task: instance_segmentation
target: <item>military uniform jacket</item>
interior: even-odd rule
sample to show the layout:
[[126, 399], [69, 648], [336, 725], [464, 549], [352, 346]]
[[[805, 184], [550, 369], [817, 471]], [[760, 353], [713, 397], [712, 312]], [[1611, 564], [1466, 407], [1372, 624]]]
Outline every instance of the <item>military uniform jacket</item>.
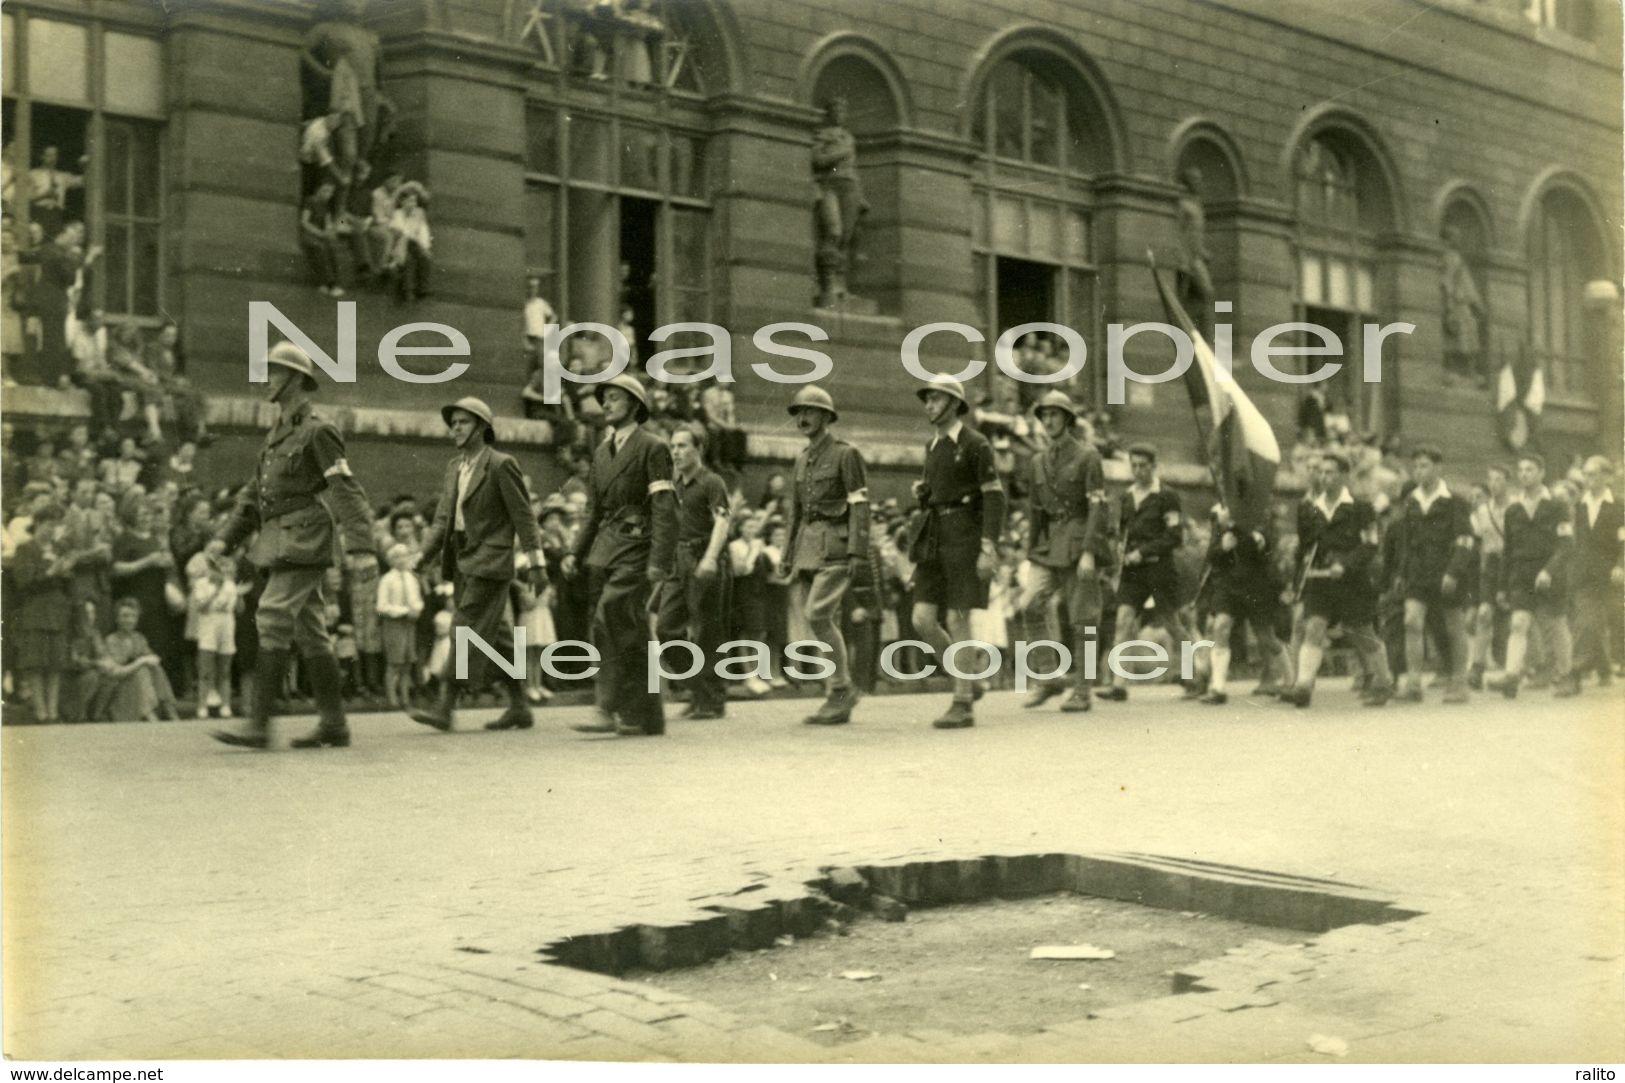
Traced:
[[850, 555], [865, 556], [869, 550], [866, 468], [860, 453], [854, 447], [825, 433], [799, 453], [795, 461], [787, 511], [788, 566], [793, 569], [816, 569], [827, 563], [845, 563]]
[[1438, 496], [1425, 506], [1415, 489], [1403, 502], [1402, 531], [1395, 574], [1410, 586], [1435, 585], [1448, 573], [1458, 584], [1466, 583], [1478, 564], [1477, 542], [1471, 521], [1471, 510], [1466, 501], [1441, 488]]
[[1048, 449], [1032, 458], [1033, 475], [1029, 537], [1029, 557], [1037, 564], [1060, 568], [1074, 567], [1084, 552], [1094, 553], [1099, 567], [1111, 558], [1106, 492], [1101, 458], [1093, 448], [1068, 435], [1052, 443]]
[[617, 453], [613, 451], [613, 431], [596, 448], [588, 482], [589, 507], [576, 547], [577, 561], [588, 566], [602, 569], [629, 562], [646, 563], [664, 576], [672, 571], [676, 534], [676, 512], [671, 455], [665, 443], [639, 426], [631, 431]]
[[463, 529], [460, 539], [454, 537], [461, 456], [453, 457], [448, 465], [433, 523], [422, 545], [425, 559], [440, 555], [442, 577], [449, 582], [455, 574], [505, 581], [512, 579], [515, 567], [514, 547], [516, 536], [525, 554], [534, 554], [542, 549], [540, 531], [531, 513], [522, 472], [513, 456], [486, 447], [463, 495]]
[[1159, 479], [1136, 508], [1132, 486], [1120, 496], [1120, 515], [1124, 533], [1123, 547], [1125, 555], [1138, 549], [1141, 558], [1138, 566], [1144, 570], [1174, 574], [1173, 556], [1183, 539], [1181, 504], [1177, 494], [1164, 488]]
[[1574, 531], [1572, 518], [1568, 510], [1543, 487], [1531, 513], [1521, 498], [1514, 498], [1506, 509], [1504, 523], [1505, 537], [1500, 589], [1507, 590], [1521, 584], [1529, 584], [1544, 569], [1552, 578], [1555, 590], [1562, 590], [1565, 572], [1572, 556]]
[[[330, 566], [333, 559], [335, 516], [345, 552], [375, 553], [371, 513], [365, 492], [353, 476], [346, 461], [343, 441], [336, 427], [307, 404], [279, 420], [262, 446], [254, 478], [241, 490], [231, 516], [218, 536], [231, 550], [256, 529], [259, 533], [248, 556], [260, 568]], [[325, 492], [332, 511], [317, 498]]]

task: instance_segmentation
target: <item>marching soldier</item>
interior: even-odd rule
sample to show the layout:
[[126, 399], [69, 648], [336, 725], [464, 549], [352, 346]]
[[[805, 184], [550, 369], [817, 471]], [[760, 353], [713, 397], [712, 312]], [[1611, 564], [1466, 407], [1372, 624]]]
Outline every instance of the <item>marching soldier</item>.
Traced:
[[1491, 466], [1486, 472], [1485, 499], [1473, 510], [1472, 523], [1480, 550], [1479, 583], [1479, 599], [1471, 646], [1471, 658], [1467, 678], [1468, 687], [1481, 690], [1485, 670], [1492, 667], [1498, 635], [1497, 627], [1503, 612], [1497, 600], [1504, 548], [1505, 513], [1510, 501], [1507, 471], [1501, 466]]
[[678, 522], [674, 574], [661, 585], [657, 603], [656, 632], [660, 641], [688, 640], [702, 652], [701, 668], [688, 683], [691, 698], [681, 717], [689, 719], [719, 719], [725, 716], [726, 689], [715, 669], [718, 650], [724, 639], [732, 566], [724, 554], [730, 527], [730, 502], [727, 487], [718, 475], [704, 466], [706, 439], [703, 427], [685, 424], [672, 432], [671, 443]]
[[865, 465], [860, 452], [831, 434], [828, 427], [839, 418], [833, 400], [823, 389], [809, 385], [797, 391], [788, 410], [807, 443], [795, 461], [787, 518], [787, 563], [791, 571], [792, 604], [804, 613], [815, 639], [829, 645], [834, 669], [826, 702], [803, 722], [812, 725], [836, 725], [848, 723], [857, 698], [847, 646], [841, 628], [843, 604], [859, 563], [869, 558], [869, 510]]
[[[1059, 604], [1066, 604], [1073, 647], [1072, 693], [1060, 708], [1065, 712], [1084, 712], [1092, 707], [1083, 659], [1103, 612], [1102, 568], [1110, 563], [1112, 554], [1107, 524], [1107, 499], [1102, 462], [1093, 446], [1077, 438], [1078, 411], [1066, 393], [1057, 389], [1042, 396], [1034, 410], [1049, 439], [1049, 448], [1034, 456], [1028, 553], [1033, 573], [1028, 612], [1031, 619], [1042, 621], [1049, 639], [1061, 642]], [[1065, 677], [1039, 683], [1024, 706], [1034, 709], [1067, 689]]]
[[[1176, 644], [1193, 640], [1180, 615], [1181, 597], [1178, 571], [1173, 557], [1183, 541], [1183, 515], [1178, 495], [1162, 486], [1158, 474], [1156, 447], [1140, 442], [1129, 449], [1133, 483], [1122, 495], [1119, 514], [1123, 533], [1122, 571], [1117, 590], [1116, 642], [1133, 640], [1146, 603], [1153, 600], [1158, 618]], [[1118, 673], [1109, 674], [1110, 684], [1099, 693], [1103, 700], [1126, 701], [1129, 694]]]
[[[917, 635], [942, 656], [951, 643], [970, 640], [970, 610], [986, 607], [997, 556], [996, 543], [1004, 523], [1005, 497], [996, 473], [992, 448], [985, 437], [962, 422], [970, 407], [960, 382], [939, 374], [917, 392], [935, 434], [927, 447], [922, 480], [915, 483], [914, 493], [922, 513], [908, 553], [915, 564], [912, 623]], [[974, 682], [955, 677], [953, 702], [946, 713], [932, 723], [936, 729], [953, 729], [974, 726], [973, 703], [977, 693]], [[946, 630], [938, 618], [946, 610]]]
[[[493, 413], [485, 402], [469, 396], [440, 410], [458, 451], [447, 466], [433, 524], [423, 542], [421, 561], [439, 556], [443, 581], [454, 584], [454, 627], [467, 627], [505, 658], [513, 657], [513, 623], [509, 611], [509, 589], [515, 574], [515, 542], [517, 537], [526, 564], [525, 571], [538, 594], [547, 587], [546, 562], [539, 529], [531, 511], [522, 471], [514, 457], [496, 450]], [[476, 691], [484, 686], [490, 660], [479, 650], [469, 650], [467, 678], [458, 681], [453, 660], [441, 676], [439, 696], [432, 709], [408, 711], [413, 720], [442, 731], [452, 730], [459, 684]], [[530, 729], [534, 720], [526, 697], [527, 681], [523, 675], [508, 681], [508, 707], [502, 715], [485, 725], [488, 730]]]
[[1354, 646], [1372, 680], [1363, 703], [1368, 706], [1382, 706], [1391, 696], [1393, 682], [1383, 646], [1373, 630], [1375, 592], [1369, 573], [1378, 542], [1376, 514], [1370, 504], [1353, 499], [1347, 487], [1348, 462], [1340, 455], [1328, 452], [1321, 457], [1317, 466], [1321, 490], [1314, 503], [1309, 536], [1300, 538], [1300, 550], [1308, 553], [1303, 562], [1301, 594], [1304, 612], [1304, 637], [1299, 656], [1296, 683], [1280, 698], [1299, 707], [1308, 707], [1332, 626], [1342, 626], [1346, 640]]
[[1425, 444], [1412, 452], [1411, 473], [1415, 485], [1403, 508], [1398, 574], [1404, 602], [1404, 628], [1406, 683], [1399, 699], [1409, 702], [1421, 702], [1425, 638], [1430, 611], [1442, 617], [1448, 655], [1448, 684], [1443, 703], [1467, 702], [1465, 617], [1467, 608], [1473, 604], [1472, 589], [1478, 562], [1475, 534], [1471, 524], [1471, 510], [1465, 501], [1450, 492], [1440, 476], [1441, 450]]
[[1610, 616], [1617, 613], [1620, 602], [1620, 585], [1625, 582], [1625, 520], [1609, 486], [1613, 467], [1605, 457], [1598, 455], [1588, 458], [1583, 467], [1585, 489], [1575, 510], [1574, 602], [1575, 620], [1573, 635], [1576, 646], [1575, 680], [1594, 670], [1602, 687], [1611, 686], [1615, 661], [1610, 650]]
[[[357, 579], [379, 576], [368, 498], [346, 462], [344, 443], [336, 427], [316, 412], [311, 402], [318, 388], [314, 363], [302, 349], [283, 341], [268, 351], [268, 400], [279, 405], [279, 416], [260, 452], [256, 474], [239, 495], [231, 517], [206, 549], [212, 558], [221, 558], [257, 530], [249, 556], [255, 565], [270, 572], [256, 611], [258, 642], [252, 713], [246, 732], [217, 731], [211, 735], [225, 744], [260, 749], [269, 747], [272, 707], [281, 690], [293, 647], [298, 649], [318, 707], [319, 723], [313, 732], [290, 742], [293, 748], [347, 747], [350, 741], [342, 696], [342, 678], [327, 630], [323, 582], [333, 561], [335, 513], [349, 569]], [[325, 492], [333, 511], [318, 498]]]
[[1507, 507], [1504, 518], [1505, 538], [1498, 593], [1511, 611], [1504, 674], [1485, 686], [1510, 698], [1516, 697], [1525, 667], [1531, 625], [1538, 623], [1543, 644], [1552, 658], [1555, 677], [1554, 694], [1561, 697], [1578, 694], [1578, 680], [1572, 673], [1572, 642], [1567, 617], [1567, 571], [1573, 555], [1573, 517], [1545, 486], [1545, 462], [1538, 454], [1524, 453], [1517, 459], [1516, 472], [1520, 491]]
[[647, 690], [648, 603], [651, 590], [672, 575], [677, 518], [671, 453], [664, 442], [639, 426], [649, 417], [648, 395], [641, 382], [626, 374], [595, 385], [609, 431], [595, 452], [588, 479], [589, 507], [573, 553], [565, 558], [563, 570], [567, 576], [583, 565], [589, 574], [589, 596], [595, 599], [589, 634], [602, 659], [595, 685], [598, 719], [571, 727], [585, 733], [617, 733], [624, 736], [663, 735], [665, 723], [660, 692]]

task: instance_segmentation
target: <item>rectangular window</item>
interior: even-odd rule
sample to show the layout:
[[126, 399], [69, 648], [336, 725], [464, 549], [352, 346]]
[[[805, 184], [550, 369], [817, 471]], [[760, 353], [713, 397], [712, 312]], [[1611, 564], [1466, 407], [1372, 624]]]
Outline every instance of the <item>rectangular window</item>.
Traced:
[[111, 112], [156, 115], [164, 113], [162, 44], [156, 39], [108, 31], [104, 37], [105, 65], [103, 72], [104, 107]]
[[557, 308], [559, 297], [557, 291], [557, 216], [558, 194], [556, 187], [544, 185], [532, 185], [526, 189], [525, 205], [526, 274], [542, 278], [542, 296]]
[[621, 127], [619, 187], [658, 193], [660, 189], [659, 164], [661, 145], [660, 133], [654, 129], [623, 123]]
[[709, 186], [706, 171], [705, 144], [702, 139], [690, 136], [673, 134], [670, 138], [670, 187], [673, 195], [691, 198], [702, 199], [707, 198]]
[[571, 117], [569, 121], [570, 141], [570, 172], [573, 180], [605, 184], [610, 184], [610, 125], [605, 121], [587, 117]]
[[159, 125], [110, 117], [105, 120], [106, 154], [102, 164], [106, 289], [105, 307], [108, 312], [147, 316], [159, 316], [162, 249], [159, 227]]
[[558, 117], [556, 111], [549, 107], [528, 109], [526, 120], [526, 168], [529, 172], [553, 176], [559, 175], [561, 171], [558, 160]]
[[1323, 269], [1321, 259], [1316, 253], [1304, 252], [1300, 258], [1300, 292], [1303, 303], [1313, 305], [1321, 304], [1324, 300], [1322, 280]]
[[29, 93], [34, 97], [81, 105], [90, 104], [88, 75], [89, 61], [89, 30], [87, 26], [31, 17], [28, 24]]

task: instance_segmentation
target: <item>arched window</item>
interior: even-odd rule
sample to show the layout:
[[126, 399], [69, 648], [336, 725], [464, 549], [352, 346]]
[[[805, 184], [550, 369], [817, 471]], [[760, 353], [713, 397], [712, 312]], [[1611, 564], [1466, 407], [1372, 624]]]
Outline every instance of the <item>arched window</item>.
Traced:
[[527, 115], [525, 239], [527, 274], [541, 281], [541, 292], [564, 321], [630, 324], [637, 357], [685, 343], [650, 343], [653, 328], [671, 322], [710, 322], [710, 189], [706, 155], [706, 97], [726, 89], [728, 64], [722, 35], [701, 0], [619, 0], [590, 7], [538, 0], [533, 27], [524, 37], [549, 71], [532, 88]]
[[[1105, 111], [1080, 69], [1061, 54], [1037, 46], [1012, 51], [996, 63], [982, 81], [971, 122], [971, 135], [980, 151], [973, 230], [980, 324], [991, 343], [1007, 328], [1034, 322], [1056, 322], [1088, 335], [1095, 303], [1097, 274], [1091, 232], [1094, 175], [1111, 169], [1113, 150]], [[1080, 398], [1093, 400], [1093, 390], [1079, 385], [1073, 389]], [[1022, 384], [1023, 393], [1042, 393], [1044, 385]]]
[[[1393, 224], [1391, 195], [1373, 151], [1356, 135], [1344, 129], [1330, 127], [1304, 139], [1295, 156], [1293, 169], [1297, 225], [1298, 301], [1302, 321], [1331, 331], [1342, 345], [1342, 356], [1316, 357], [1311, 363], [1317, 368], [1329, 362], [1341, 362], [1344, 368], [1326, 385], [1329, 396], [1361, 430], [1380, 431], [1384, 428], [1383, 398], [1361, 380], [1359, 346], [1363, 322], [1379, 322], [1377, 241]], [[1306, 344], [1320, 346], [1322, 340], [1314, 338]]]
[[1598, 315], [1584, 304], [1586, 283], [1610, 277], [1597, 223], [1584, 199], [1567, 188], [1556, 188], [1543, 195], [1529, 231], [1529, 324], [1532, 349], [1547, 373], [1547, 388], [1556, 397], [1584, 400], [1593, 392], [1591, 370], [1609, 360], [1603, 356], [1605, 337]]

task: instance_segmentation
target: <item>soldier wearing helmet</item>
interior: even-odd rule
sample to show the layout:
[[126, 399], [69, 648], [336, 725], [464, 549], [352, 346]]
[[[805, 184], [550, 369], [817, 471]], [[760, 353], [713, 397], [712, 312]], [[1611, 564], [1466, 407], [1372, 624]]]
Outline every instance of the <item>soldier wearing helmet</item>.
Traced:
[[[530, 509], [523, 473], [514, 457], [495, 449], [495, 426], [491, 408], [480, 399], [469, 397], [443, 407], [441, 412], [458, 453], [447, 465], [433, 524], [424, 540], [421, 560], [439, 556], [443, 581], [454, 584], [454, 627], [467, 627], [505, 659], [513, 656], [512, 625], [505, 612], [516, 563], [522, 563], [538, 594], [547, 587], [547, 578], [540, 531]], [[412, 720], [443, 731], [452, 730], [459, 684], [475, 690], [483, 687], [489, 661], [481, 650], [469, 650], [467, 676], [460, 682], [453, 671], [441, 674], [439, 698], [431, 709], [409, 711]], [[525, 695], [527, 683], [523, 676], [508, 679], [508, 708], [485, 727], [490, 730], [530, 729], [534, 721]]]
[[[1060, 709], [1070, 713], [1090, 710], [1090, 694], [1083, 659], [1103, 612], [1102, 569], [1111, 562], [1111, 544], [1103, 467], [1099, 453], [1077, 433], [1078, 410], [1064, 391], [1052, 390], [1039, 399], [1034, 410], [1049, 439], [1049, 447], [1033, 457], [1032, 503], [1028, 552], [1032, 567], [1028, 614], [1056, 642], [1063, 642], [1059, 606], [1064, 603], [1070, 625], [1073, 656], [1072, 692]], [[1025, 706], [1038, 707], [1067, 689], [1065, 676], [1038, 683]]]
[[583, 565], [589, 574], [589, 597], [595, 598], [589, 634], [603, 661], [595, 685], [598, 718], [572, 727], [580, 732], [628, 735], [663, 735], [665, 726], [661, 694], [647, 691], [648, 603], [652, 589], [672, 574], [677, 527], [672, 458], [666, 443], [639, 426], [649, 416], [648, 395], [640, 382], [627, 374], [596, 384], [595, 395], [602, 406], [609, 433], [595, 451], [588, 478], [589, 508], [572, 555], [566, 557], [562, 568], [567, 576]]
[[787, 517], [787, 563], [791, 571], [792, 606], [804, 612], [815, 638], [829, 646], [835, 671], [830, 678], [826, 702], [803, 722], [815, 725], [835, 725], [847, 723], [857, 699], [847, 647], [841, 629], [842, 606], [858, 564], [869, 558], [869, 510], [865, 463], [857, 449], [830, 434], [829, 426], [839, 418], [832, 398], [822, 387], [806, 386], [797, 391], [788, 410], [807, 443], [795, 460]]
[[327, 631], [323, 579], [333, 560], [335, 517], [352, 577], [364, 580], [378, 577], [378, 560], [372, 533], [372, 517], [366, 494], [351, 472], [339, 430], [314, 410], [315, 366], [305, 351], [284, 341], [268, 352], [268, 400], [279, 405], [279, 417], [261, 450], [254, 478], [242, 489], [230, 519], [206, 548], [212, 557], [223, 556], [257, 531], [249, 556], [257, 566], [270, 572], [255, 615], [259, 644], [254, 683], [253, 709], [247, 732], [218, 731], [212, 736], [226, 744], [263, 749], [269, 745], [272, 704], [281, 692], [292, 649], [298, 648], [321, 717], [316, 731], [291, 742], [294, 748], [346, 747], [351, 742], [343, 707], [341, 675]]
[[[921, 513], [911, 540], [910, 557], [915, 563], [912, 621], [917, 635], [941, 655], [951, 643], [970, 640], [969, 611], [986, 607], [997, 556], [996, 543], [1004, 524], [1005, 498], [997, 476], [992, 446], [981, 433], [963, 423], [970, 407], [962, 384], [940, 374], [916, 392], [935, 434], [926, 449], [922, 479], [913, 486]], [[972, 704], [978, 693], [973, 681], [955, 678], [953, 704], [933, 725], [941, 730], [973, 726]], [[946, 613], [946, 630], [941, 618]]]

